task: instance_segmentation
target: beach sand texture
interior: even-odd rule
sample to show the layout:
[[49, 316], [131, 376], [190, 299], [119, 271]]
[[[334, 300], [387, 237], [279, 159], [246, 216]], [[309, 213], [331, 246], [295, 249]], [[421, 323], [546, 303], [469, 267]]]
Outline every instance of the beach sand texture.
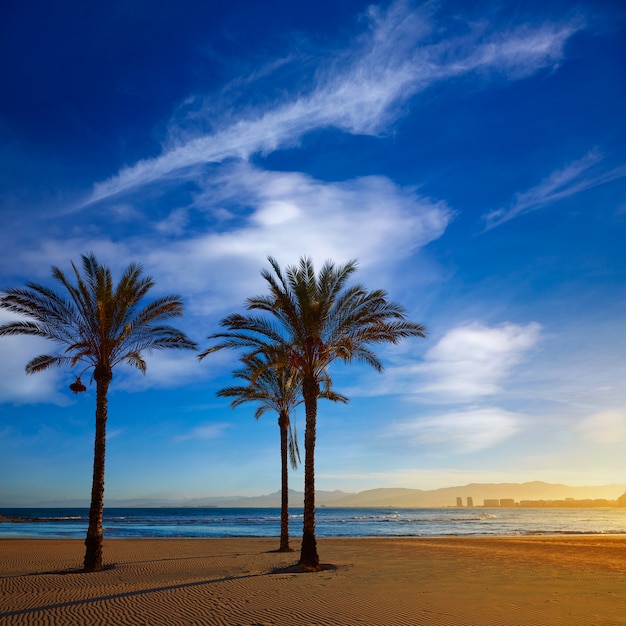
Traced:
[[275, 553], [278, 539], [122, 539], [105, 541], [105, 560], [111, 567], [99, 573], [77, 573], [84, 552], [81, 540], [0, 539], [0, 624], [5, 625], [227, 625], [367, 625], [508, 626], [577, 625], [592, 626], [626, 624], [626, 537], [578, 536], [570, 537], [500, 538], [414, 538], [322, 539], [317, 542], [322, 562], [333, 564], [329, 570], [304, 574], [279, 570], [297, 562], [298, 553]]

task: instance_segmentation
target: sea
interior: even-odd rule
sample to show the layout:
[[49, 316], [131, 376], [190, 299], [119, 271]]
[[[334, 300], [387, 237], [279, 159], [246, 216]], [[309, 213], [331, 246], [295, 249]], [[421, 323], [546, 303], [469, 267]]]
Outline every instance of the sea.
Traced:
[[[434, 509], [346, 508], [320, 507], [316, 513], [316, 533], [318, 537], [398, 537], [501, 536], [626, 534], [626, 508], [562, 508], [438, 508]], [[104, 508], [103, 535], [110, 538], [173, 538], [278, 537], [280, 533], [280, 509], [266, 508]], [[0, 538], [84, 538], [88, 523], [88, 508], [0, 508], [0, 515], [7, 519], [0, 521]], [[290, 509], [290, 535], [296, 538], [302, 531], [303, 509]]]

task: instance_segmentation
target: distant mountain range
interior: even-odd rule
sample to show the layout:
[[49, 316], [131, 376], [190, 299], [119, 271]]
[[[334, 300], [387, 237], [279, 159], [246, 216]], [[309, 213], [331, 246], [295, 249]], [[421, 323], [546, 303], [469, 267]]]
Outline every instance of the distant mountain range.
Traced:
[[[523, 483], [473, 483], [468, 485], [428, 490], [401, 488], [381, 488], [352, 493], [340, 491], [317, 491], [315, 504], [319, 507], [343, 507], [366, 508], [372, 507], [421, 508], [455, 506], [458, 497], [467, 505], [467, 498], [471, 497], [475, 506], [482, 506], [484, 500], [512, 498], [516, 501], [525, 500], [563, 500], [567, 498], [584, 499], [602, 499], [615, 500], [626, 491], [626, 484], [617, 484], [579, 487], [535, 481]], [[119, 500], [105, 499], [105, 507], [249, 507], [272, 508], [280, 507], [280, 491], [266, 495], [256, 496], [209, 497], [190, 499], [162, 498], [140, 498]], [[88, 500], [44, 500], [33, 505], [41, 507], [88, 507]], [[290, 490], [290, 506], [301, 507], [303, 502], [303, 493]]]

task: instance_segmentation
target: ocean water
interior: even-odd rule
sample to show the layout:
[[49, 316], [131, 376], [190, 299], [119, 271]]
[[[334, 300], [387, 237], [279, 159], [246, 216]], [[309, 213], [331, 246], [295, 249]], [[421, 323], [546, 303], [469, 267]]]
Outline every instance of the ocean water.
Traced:
[[[497, 536], [575, 534], [626, 534], [626, 509], [525, 509], [446, 508], [428, 509], [374, 509], [318, 508], [316, 519], [316, 532], [318, 537], [390, 537]], [[116, 538], [168, 537], [278, 537], [280, 533], [280, 510], [264, 508], [105, 508], [103, 525], [105, 537]], [[27, 521], [0, 521], [0, 538], [84, 538], [88, 522], [88, 510], [84, 508], [0, 508], [0, 516], [21, 518]], [[290, 534], [295, 538], [302, 532], [302, 509], [290, 509]]]

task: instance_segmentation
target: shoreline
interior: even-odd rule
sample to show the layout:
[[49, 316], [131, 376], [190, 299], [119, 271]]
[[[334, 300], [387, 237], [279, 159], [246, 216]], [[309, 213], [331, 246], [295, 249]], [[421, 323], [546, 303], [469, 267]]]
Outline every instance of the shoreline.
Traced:
[[[479, 537], [621, 534], [626, 534], [626, 509], [549, 510], [527, 509], [446, 509], [402, 510], [335, 509], [322, 508], [317, 511], [317, 538], [348, 537], [444, 537], [448, 536]], [[105, 538], [186, 537], [190, 538], [249, 537], [275, 537], [280, 535], [280, 509], [229, 509], [193, 510], [139, 509], [105, 510], [103, 522]], [[83, 539], [86, 534], [88, 521], [85, 510], [65, 510], [17, 511], [0, 511], [4, 515], [14, 514], [23, 518], [0, 521], [0, 538], [70, 538]], [[302, 514], [293, 511], [290, 515], [290, 532], [292, 537], [300, 539]]]
[[525, 626], [557, 625], [626, 624], [626, 535], [543, 535], [518, 537], [422, 537], [318, 538], [319, 559], [332, 567], [317, 573], [292, 573], [287, 569], [298, 561], [299, 540], [290, 542], [294, 553], [277, 553], [278, 538], [129, 538], [104, 540], [105, 571], [87, 574], [75, 571], [81, 567], [84, 545], [81, 539], [0, 539], [0, 623], [23, 626], [34, 623], [75, 624], [85, 623], [171, 625], [206, 624], [279, 625], [308, 624], [319, 626], [365, 624], [372, 626], [520, 625]]

